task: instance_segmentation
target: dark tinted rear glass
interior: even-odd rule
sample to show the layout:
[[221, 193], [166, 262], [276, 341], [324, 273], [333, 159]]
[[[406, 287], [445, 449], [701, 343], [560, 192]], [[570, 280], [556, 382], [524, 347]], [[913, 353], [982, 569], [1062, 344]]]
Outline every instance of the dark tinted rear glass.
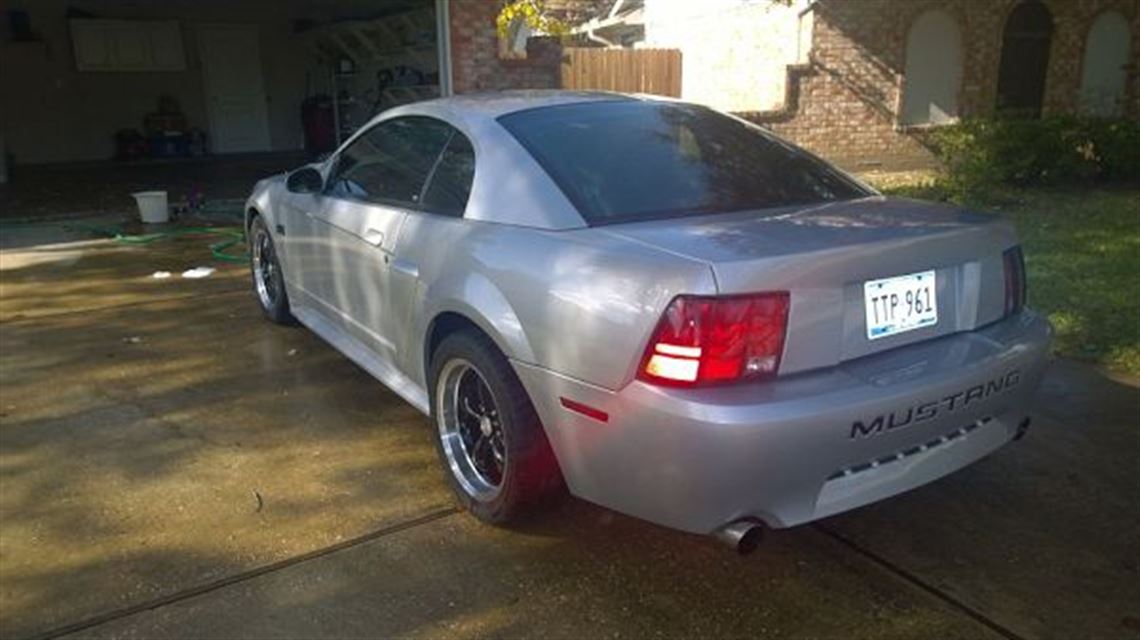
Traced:
[[758, 128], [700, 106], [633, 101], [625, 102], [607, 101], [541, 108], [505, 115], [498, 120], [542, 165], [590, 224], [598, 224], [814, 203], [868, 196], [866, 191], [824, 163], [761, 132]]

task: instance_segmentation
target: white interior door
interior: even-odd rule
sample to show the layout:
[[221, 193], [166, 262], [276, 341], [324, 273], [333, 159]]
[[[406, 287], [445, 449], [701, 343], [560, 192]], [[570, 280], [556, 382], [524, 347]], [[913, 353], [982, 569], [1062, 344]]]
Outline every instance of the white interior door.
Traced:
[[270, 150], [267, 110], [260, 53], [258, 28], [251, 25], [209, 25], [199, 28], [199, 54], [203, 70], [205, 91], [210, 122], [211, 143], [214, 153], [229, 153]]

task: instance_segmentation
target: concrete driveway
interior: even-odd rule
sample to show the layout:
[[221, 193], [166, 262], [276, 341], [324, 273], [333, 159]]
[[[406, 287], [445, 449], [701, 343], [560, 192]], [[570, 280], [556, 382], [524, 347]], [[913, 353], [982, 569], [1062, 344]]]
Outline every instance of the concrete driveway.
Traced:
[[[809, 526], [773, 533], [755, 555], [740, 559], [709, 539], [669, 531], [573, 500], [510, 530], [488, 527], [455, 510], [437, 467], [426, 419], [304, 329], [275, 327], [261, 320], [241, 266], [223, 264], [211, 278], [184, 281], [177, 272], [209, 260], [205, 239], [188, 237], [143, 248], [101, 242], [52, 245], [38, 237], [0, 251], [0, 637], [321, 637], [367, 636], [472, 637], [839, 637], [1042, 638], [1140, 637], [1140, 383], [1070, 362], [1055, 363], [1038, 398], [1034, 427], [1026, 438], [962, 472], [904, 496]], [[175, 271], [172, 279], [152, 279], [155, 270]]]

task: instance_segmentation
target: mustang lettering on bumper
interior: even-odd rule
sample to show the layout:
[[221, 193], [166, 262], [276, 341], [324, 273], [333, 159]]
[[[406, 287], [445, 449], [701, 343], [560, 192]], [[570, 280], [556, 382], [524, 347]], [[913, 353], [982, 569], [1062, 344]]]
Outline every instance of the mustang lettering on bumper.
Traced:
[[994, 395], [1010, 390], [1020, 383], [1021, 377], [1020, 370], [1014, 369], [985, 383], [972, 386], [965, 390], [938, 399], [884, 415], [879, 415], [868, 421], [857, 420], [851, 425], [850, 439], [867, 437], [933, 419], [943, 413], [947, 414], [964, 408], [976, 401], [984, 400]]

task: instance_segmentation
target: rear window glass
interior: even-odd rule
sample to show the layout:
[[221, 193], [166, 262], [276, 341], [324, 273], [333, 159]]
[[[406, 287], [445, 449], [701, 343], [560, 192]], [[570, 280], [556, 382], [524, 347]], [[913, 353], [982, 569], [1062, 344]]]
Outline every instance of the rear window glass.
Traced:
[[826, 164], [762, 132], [758, 128], [703, 107], [693, 105], [631, 101], [604, 101], [539, 108], [501, 116], [498, 121], [535, 157], [591, 225], [825, 202], [866, 196], [870, 193]]

